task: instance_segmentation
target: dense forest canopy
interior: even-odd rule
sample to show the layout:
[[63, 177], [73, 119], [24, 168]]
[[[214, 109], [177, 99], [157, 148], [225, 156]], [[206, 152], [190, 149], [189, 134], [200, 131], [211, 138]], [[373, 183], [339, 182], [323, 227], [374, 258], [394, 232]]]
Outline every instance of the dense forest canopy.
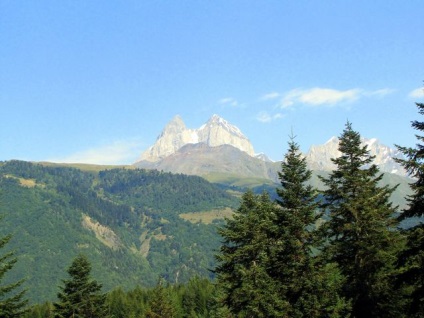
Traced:
[[94, 273], [101, 279], [106, 289], [122, 286], [129, 288], [137, 285], [152, 286], [156, 283], [159, 274], [171, 282], [186, 282], [192, 275], [213, 276], [209, 269], [214, 266], [213, 250], [219, 247], [219, 238], [216, 234], [216, 225], [199, 223], [193, 224], [179, 217], [181, 213], [207, 211], [213, 209], [237, 207], [238, 200], [223, 190], [199, 177], [136, 169], [115, 169], [100, 171], [85, 171], [71, 167], [49, 166], [21, 161], [0, 162], [0, 208], [4, 218], [0, 228], [1, 234], [14, 234], [7, 247], [19, 254], [19, 260], [9, 278], [12, 282], [21, 273], [26, 279], [26, 284], [36, 287], [28, 290], [30, 301], [53, 300], [55, 296], [54, 286], [59, 286], [66, 264], [81, 251], [90, 255]]

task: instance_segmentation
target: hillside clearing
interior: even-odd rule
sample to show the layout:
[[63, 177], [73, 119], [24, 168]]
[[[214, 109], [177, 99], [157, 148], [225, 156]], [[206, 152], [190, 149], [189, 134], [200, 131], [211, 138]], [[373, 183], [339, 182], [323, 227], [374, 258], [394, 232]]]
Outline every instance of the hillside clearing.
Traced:
[[199, 212], [189, 213], [185, 213], [179, 214], [179, 217], [192, 223], [196, 223], [200, 222], [206, 224], [210, 224], [215, 220], [220, 220], [226, 218], [231, 218], [233, 213], [233, 210], [229, 208], [224, 208], [226, 209], [217, 209], [209, 211]]

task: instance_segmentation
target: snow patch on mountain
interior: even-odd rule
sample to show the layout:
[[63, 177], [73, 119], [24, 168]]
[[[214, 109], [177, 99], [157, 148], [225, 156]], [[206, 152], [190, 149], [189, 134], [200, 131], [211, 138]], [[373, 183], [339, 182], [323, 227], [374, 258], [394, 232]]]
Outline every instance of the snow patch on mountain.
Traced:
[[268, 162], [276, 162], [272, 160], [265, 154], [263, 153], [258, 153], [254, 155], [254, 157], [261, 160], [261, 161]]

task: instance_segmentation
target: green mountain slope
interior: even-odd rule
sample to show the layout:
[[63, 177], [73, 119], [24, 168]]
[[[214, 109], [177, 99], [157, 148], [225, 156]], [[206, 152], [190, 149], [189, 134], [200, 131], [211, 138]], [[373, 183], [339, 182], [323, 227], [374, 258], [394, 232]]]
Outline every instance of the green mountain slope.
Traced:
[[213, 252], [219, 244], [214, 225], [188, 222], [179, 217], [179, 213], [204, 211], [226, 207], [234, 208], [239, 201], [203, 178], [134, 169], [116, 169], [100, 171], [93, 169], [86, 171], [68, 167], [42, 165], [19, 161], [0, 163], [0, 212], [4, 217], [0, 224], [0, 233], [13, 233], [13, 239], [7, 246], [16, 252], [18, 262], [11, 272], [10, 280], [25, 277], [29, 297], [32, 302], [54, 300], [60, 280], [66, 277], [65, 270], [78, 253], [86, 253], [93, 265], [93, 274], [108, 289], [118, 286], [129, 288], [137, 284], [150, 286], [156, 283], [159, 275], [173, 282], [183, 282], [195, 274], [206, 276], [211, 274], [209, 270], [214, 265]]
[[[54, 300], [61, 280], [66, 277], [66, 269], [77, 254], [85, 253], [93, 264], [93, 275], [104, 284], [106, 290], [119, 286], [130, 288], [136, 285], [152, 286], [160, 275], [171, 282], [184, 282], [194, 275], [211, 276], [209, 269], [214, 267], [214, 254], [219, 246], [219, 238], [216, 232], [216, 223], [221, 222], [219, 218], [230, 215], [232, 209], [238, 206], [240, 193], [251, 187], [259, 193], [265, 190], [273, 196], [278, 185], [268, 179], [253, 177], [243, 178], [231, 173], [211, 173], [206, 176], [213, 184], [200, 177], [124, 167], [80, 165], [37, 164], [19, 161], [0, 162], [0, 213], [5, 217], [0, 222], [0, 234], [13, 233], [13, 238], [6, 248], [16, 251], [19, 260], [8, 277], [12, 282], [25, 276], [29, 299], [33, 302]], [[393, 185], [400, 184], [392, 198], [395, 204], [403, 206], [405, 194], [409, 193], [408, 180], [388, 173], [383, 182]], [[315, 172], [311, 181], [316, 187], [321, 187], [318, 177], [326, 172]]]

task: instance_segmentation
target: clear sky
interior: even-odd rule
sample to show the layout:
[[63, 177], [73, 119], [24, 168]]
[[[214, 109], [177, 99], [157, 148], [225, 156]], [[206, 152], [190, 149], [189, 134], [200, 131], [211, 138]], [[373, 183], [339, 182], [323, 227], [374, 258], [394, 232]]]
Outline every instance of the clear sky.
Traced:
[[353, 1], [251, 1], [245, 0], [185, 1], [77, 1], [28, 1], [0, 0], [0, 161], [18, 159], [35, 161], [80, 162], [107, 164], [132, 164], [147, 147], [153, 144], [163, 128], [178, 113], [188, 128], [198, 128], [215, 113], [238, 127], [251, 141], [256, 152], [263, 152], [276, 161], [286, 152], [288, 137], [293, 131], [303, 152], [314, 144], [321, 144], [341, 133], [347, 120], [366, 138], [378, 138], [384, 144], [415, 145], [414, 131], [410, 126], [410, 120], [424, 120], [417, 112], [415, 102], [424, 102], [423, 86], [424, 74], [424, 1], [357, 0]]

